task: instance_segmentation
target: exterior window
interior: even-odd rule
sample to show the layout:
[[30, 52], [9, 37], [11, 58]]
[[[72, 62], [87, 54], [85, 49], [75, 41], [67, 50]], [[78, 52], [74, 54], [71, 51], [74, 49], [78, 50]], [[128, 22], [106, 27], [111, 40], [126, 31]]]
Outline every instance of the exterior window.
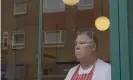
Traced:
[[58, 12], [66, 11], [65, 10], [65, 5], [62, 0], [43, 0], [43, 7], [44, 11], [43, 9], [44, 13]]
[[25, 14], [27, 13], [27, 4], [26, 0], [14, 0], [14, 15]]
[[56, 46], [54, 47], [59, 46], [63, 46], [64, 44], [64, 40], [65, 32], [63, 31], [45, 31], [44, 34], [44, 45], [51, 46]]
[[93, 0], [80, 0], [80, 2], [78, 4], [78, 9], [81, 10], [89, 9], [93, 9], [94, 4], [93, 6]]
[[2, 49], [6, 50], [4, 49], [8, 49], [8, 32], [3, 32], [3, 36]]
[[24, 48], [25, 40], [25, 33], [22, 31], [16, 31], [18, 32], [13, 32], [12, 40], [13, 38], [12, 42], [13, 40], [12, 44], [12, 48], [15, 49], [20, 49]]

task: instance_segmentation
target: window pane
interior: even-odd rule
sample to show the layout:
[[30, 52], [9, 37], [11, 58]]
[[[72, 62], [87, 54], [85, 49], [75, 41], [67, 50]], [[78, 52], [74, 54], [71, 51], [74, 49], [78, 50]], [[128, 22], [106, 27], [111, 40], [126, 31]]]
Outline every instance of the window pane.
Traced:
[[78, 9], [80, 10], [93, 9], [94, 4], [93, 1], [95, 0], [80, 0], [80, 2], [78, 4]]
[[80, 0], [80, 4], [85, 5], [93, 4], [93, 0]]
[[4, 47], [8, 47], [8, 42], [7, 44], [8, 38], [4, 38]]
[[14, 0], [14, 15], [25, 14], [27, 11], [27, 4], [25, 0]]
[[15, 44], [20, 43], [24, 43], [24, 34], [17, 34], [13, 37], [15, 37]]
[[[37, 75], [39, 66], [44, 68], [39, 71], [43, 71], [42, 75], [43, 73], [42, 79], [45, 80], [64, 80], [66, 77], [70, 69], [78, 65], [80, 61], [76, 56], [76, 46], [79, 46], [79, 54], [77, 50], [78, 55], [82, 58], [82, 54], [87, 54], [91, 53], [92, 55], [94, 52], [94, 56], [101, 60], [105, 62], [110, 62], [110, 31], [109, 29], [105, 31], [100, 31], [96, 28], [95, 24], [95, 20], [100, 16], [105, 16], [109, 18], [110, 17], [109, 6], [110, 0], [78, 0], [80, 1], [77, 5], [71, 6], [64, 4], [62, 0], [43, 0], [42, 4], [44, 5], [40, 8], [40, 2], [38, 2], [42, 0], [8, 0], [3, 0], [2, 3], [2, 31], [6, 31], [10, 33], [8, 39], [10, 44], [8, 48], [10, 49], [6, 50], [3, 50], [1, 54], [4, 58], [2, 62], [2, 64], [7, 64], [7, 68], [8, 76], [11, 77], [15, 78], [15, 80], [37, 80]], [[76, 34], [79, 32], [81, 33], [85, 31], [88, 32], [87, 37], [86, 35], [82, 36], [77, 40], [77, 38], [81, 34]], [[89, 44], [89, 46], [87, 40], [93, 39], [94, 41], [94, 36], [96, 37], [95, 42], [97, 44]], [[87, 61], [91, 61], [89, 57], [91, 57], [87, 55], [83, 56], [85, 57], [81, 59], [86, 59]], [[79, 41], [79, 42], [81, 46], [74, 44], [75, 40]], [[104, 72], [104, 67], [107, 67], [102, 65], [101, 64], [102, 68], [100, 68], [101, 72]], [[40, 30], [43, 30], [43, 34], [39, 36]], [[7, 45], [6, 40], [2, 40], [3, 42], [5, 41], [6, 42], [2, 45]], [[39, 9], [43, 9], [42, 13], [40, 13]], [[13, 12], [13, 11], [18, 14], [17, 15], [12, 14]], [[39, 42], [40, 40], [41, 38], [43, 42]], [[81, 57], [80, 55], [80, 50], [81, 51]], [[38, 67], [38, 62], [40, 62], [39, 65]], [[40, 28], [42, 25], [42, 29]], [[42, 53], [42, 55], [40, 54], [38, 53]], [[73, 1], [75, 0], [70, 0]], [[7, 53], [5, 54], [2, 53]], [[41, 59], [42, 61], [39, 60]], [[108, 80], [110, 79], [105, 79]]]
[[49, 43], [59, 43], [60, 41], [60, 32], [55, 33], [57, 32], [50, 32], [46, 34], [46, 41]]
[[[63, 2], [61, 1], [63, 0], [53, 0], [55, 1], [51, 0], [43, 0], [43, 5], [44, 3], [43, 7], [44, 11], [43, 9], [44, 13], [56, 12], [60, 12], [65, 10], [65, 6]], [[53, 5], [53, 3], [54, 3], [54, 4]]]

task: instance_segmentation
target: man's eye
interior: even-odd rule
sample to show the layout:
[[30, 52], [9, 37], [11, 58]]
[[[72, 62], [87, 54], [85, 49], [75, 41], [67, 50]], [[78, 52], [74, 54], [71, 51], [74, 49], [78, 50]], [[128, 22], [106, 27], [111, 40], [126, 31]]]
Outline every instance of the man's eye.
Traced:
[[85, 42], [80, 42], [80, 44], [85, 44]]
[[74, 42], [75, 46], [77, 43], [78, 42]]

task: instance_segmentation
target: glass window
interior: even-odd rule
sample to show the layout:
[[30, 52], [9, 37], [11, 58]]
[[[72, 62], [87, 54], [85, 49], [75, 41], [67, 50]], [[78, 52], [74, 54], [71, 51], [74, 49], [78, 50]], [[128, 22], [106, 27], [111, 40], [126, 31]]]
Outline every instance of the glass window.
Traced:
[[65, 31], [45, 31], [44, 34], [44, 46], [48, 47], [52, 46], [50, 47], [56, 47], [57, 45], [60, 46], [64, 46], [65, 40], [64, 42], [65, 35]]
[[[63, 0], [43, 0], [43, 9], [44, 13], [58, 12], [64, 12], [65, 10], [65, 6], [63, 2], [61, 1]], [[53, 3], [54, 3], [54, 4], [53, 5]]]
[[80, 2], [78, 4], [78, 9], [80, 10], [93, 9], [94, 4], [93, 3], [94, 0], [80, 0]]
[[27, 13], [27, 4], [26, 0], [14, 0], [14, 15], [24, 14]]
[[20, 49], [24, 48], [25, 40], [25, 33], [22, 31], [15, 31], [17, 32], [13, 32], [12, 41], [13, 39], [12, 43], [13, 42], [12, 44], [12, 48], [15, 49]]
[[8, 49], [8, 32], [3, 32], [3, 40], [2, 45], [2, 49]]

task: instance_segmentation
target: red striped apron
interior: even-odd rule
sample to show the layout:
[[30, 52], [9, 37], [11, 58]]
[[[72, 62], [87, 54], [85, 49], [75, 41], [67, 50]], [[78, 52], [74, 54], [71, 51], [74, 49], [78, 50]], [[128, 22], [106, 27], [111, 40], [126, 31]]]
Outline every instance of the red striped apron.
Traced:
[[80, 66], [81, 65], [79, 65], [74, 74], [75, 75], [73, 75], [71, 80], [91, 80], [93, 75], [94, 67], [95, 69], [95, 64], [94, 64], [91, 70], [88, 74], [78, 74], [78, 73]]

